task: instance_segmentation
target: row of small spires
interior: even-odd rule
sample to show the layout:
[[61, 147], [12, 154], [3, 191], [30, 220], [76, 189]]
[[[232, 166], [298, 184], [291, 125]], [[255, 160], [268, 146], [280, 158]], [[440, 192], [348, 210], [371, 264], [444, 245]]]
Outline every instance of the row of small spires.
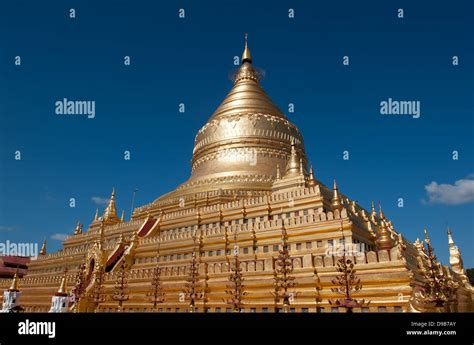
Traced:
[[[108, 205], [105, 209], [102, 217], [99, 217], [98, 213], [98, 209], [97, 209], [94, 217], [94, 221], [108, 222], [112, 221], [113, 222], [124, 222], [124, 209], [122, 212], [121, 218], [119, 219], [116, 212], [115, 203], [115, 188], [113, 188], [110, 200]], [[74, 231], [74, 235], [82, 234], [83, 224], [82, 225], [79, 220]], [[47, 242], [45, 238], [39, 253], [40, 256], [43, 256], [47, 254], [46, 246]]]
[[[93, 221], [114, 222], [116, 223], [125, 221], [125, 214], [123, 209], [120, 219], [118, 218], [115, 205], [115, 188], [113, 188], [111, 196], [108, 205], [104, 210], [102, 217], [99, 217], [99, 210], [97, 207]], [[74, 235], [78, 235], [82, 233], [83, 225], [79, 220], [74, 231]]]
[[[19, 275], [19, 270], [17, 267], [17, 269], [12, 280], [12, 282], [8, 290], [13, 292], [16, 291], [20, 291], [19, 280], [20, 280]], [[64, 270], [64, 274], [61, 280], [60, 286], [56, 294], [58, 296], [62, 295], [66, 295], [67, 293], [66, 276], [67, 270]]]
[[[372, 200], [370, 220], [375, 224], [379, 224], [379, 231], [377, 232], [376, 241], [379, 248], [384, 249], [392, 248], [394, 244], [391, 234], [394, 233], [392, 222], [387, 220], [379, 202], [379, 216], [376, 211], [374, 203]], [[94, 220], [95, 221], [101, 220], [101, 222], [112, 221], [116, 222], [118, 218], [116, 214], [115, 203], [115, 189], [113, 188], [109, 203], [101, 218], [98, 217], [98, 208]], [[304, 175], [303, 170], [302, 158], [299, 162], [295, 159], [296, 155], [294, 144], [292, 142], [292, 159], [290, 159], [287, 169], [287, 173], [294, 174], [297, 170], [299, 174]], [[340, 210], [343, 208], [342, 201], [337, 185], [336, 180], [334, 180], [333, 189], [333, 196], [331, 200], [331, 206], [335, 209]], [[316, 185], [312, 168], [311, 166], [308, 180], [308, 184], [312, 186]], [[75, 235], [81, 234], [83, 225], [79, 221], [74, 232]], [[46, 255], [46, 240], [43, 241], [42, 247], [39, 253], [42, 256]], [[451, 230], [448, 230], [449, 239], [452, 243]], [[122, 212], [122, 216], [119, 222], [124, 222], [124, 212]], [[277, 179], [279, 179], [279, 167], [277, 167]], [[103, 230], [103, 223], [100, 229]], [[378, 217], [380, 223], [376, 221]]]
[[[64, 270], [64, 274], [61, 280], [60, 286], [55, 296], [63, 296], [67, 295], [67, 291], [66, 278], [67, 270]], [[17, 269], [12, 280], [12, 282], [8, 291], [19, 291], [19, 276], [18, 274], [19, 270], [17, 266]], [[453, 241], [451, 228], [448, 227], [447, 233], [448, 235], [448, 243], [450, 247], [454, 246], [454, 241]], [[424, 232], [425, 242], [430, 245], [430, 239], [428, 233], [428, 231], [425, 227]], [[421, 250], [423, 245], [423, 241], [419, 241], [419, 237], [414, 245], [418, 248], [417, 249]], [[45, 252], [45, 248], [46, 242], [44, 242], [42, 250]], [[388, 249], [386, 248], [378, 248], [381, 250]], [[121, 237], [121, 241], [123, 241], [123, 234]], [[381, 211], [381, 217], [383, 217], [383, 213]], [[373, 204], [372, 206], [374, 211]]]
[[[94, 220], [103, 222], [110, 221], [115, 221], [117, 220], [115, 208], [115, 189], [113, 188], [109, 203], [107, 207], [104, 211], [103, 216], [99, 218], [97, 208]], [[333, 196], [331, 200], [331, 206], [335, 209], [341, 210], [343, 208], [342, 201], [337, 185], [336, 180], [334, 180], [333, 189]], [[387, 228], [392, 228], [392, 222], [387, 220], [382, 210], [380, 203], [379, 204], [379, 215], [378, 217], [381, 221], [381, 230], [385, 238], [388, 233]], [[293, 158], [288, 165], [287, 173], [294, 173], [297, 168], [299, 174], [304, 175], [303, 170], [302, 159], [300, 159], [299, 164], [295, 163], [295, 159]], [[377, 224], [377, 213], [375, 209], [374, 202], [372, 201], [370, 220], [375, 224]], [[308, 180], [308, 184], [312, 186], [316, 185], [312, 168], [311, 166]], [[83, 224], [78, 222], [73, 235], [77, 235], [82, 233]], [[46, 255], [46, 240], [44, 240], [42, 247], [40, 251], [40, 255]], [[292, 142], [292, 157], [295, 157], [296, 153], [294, 148], [294, 144]], [[124, 222], [124, 211], [122, 211], [120, 222]], [[277, 180], [279, 177], [279, 168], [277, 165]]]
[[[299, 174], [301, 177], [305, 177], [304, 174], [304, 167], [302, 158], [298, 158], [296, 150], [294, 141], [292, 139], [291, 146], [291, 152], [290, 159], [287, 165], [284, 177], [289, 176], [295, 176]], [[341, 210], [343, 207], [342, 202], [342, 198], [339, 192], [336, 180], [334, 178], [333, 185], [333, 196], [331, 200], [331, 205], [333, 209]], [[314, 176], [313, 166], [310, 166], [309, 175], [307, 178], [307, 185], [310, 187], [314, 187], [316, 184], [316, 180]], [[372, 206], [371, 219], [373, 223], [377, 223], [376, 220], [377, 214], [375, 210], [374, 202], [372, 200]], [[382, 220], [387, 222], [379, 202], [380, 213], [378, 217]], [[276, 180], [282, 179], [280, 171], [280, 167], [281, 166], [277, 165]], [[387, 225], [391, 226], [391, 221]]]

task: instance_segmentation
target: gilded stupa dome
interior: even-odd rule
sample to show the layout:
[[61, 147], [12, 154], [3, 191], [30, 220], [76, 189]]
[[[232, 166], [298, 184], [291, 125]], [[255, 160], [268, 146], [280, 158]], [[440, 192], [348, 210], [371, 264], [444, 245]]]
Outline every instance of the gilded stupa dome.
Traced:
[[246, 42], [241, 65], [234, 77], [234, 85], [228, 94], [206, 123], [197, 133], [193, 152], [191, 178], [176, 189], [173, 195], [180, 195], [213, 191], [219, 190], [237, 192], [269, 192], [277, 174], [277, 165], [284, 172], [290, 158], [293, 144], [299, 159], [306, 168], [307, 163], [302, 136], [296, 126], [292, 124], [265, 92], [260, 83], [259, 74], [252, 64], [252, 59]]

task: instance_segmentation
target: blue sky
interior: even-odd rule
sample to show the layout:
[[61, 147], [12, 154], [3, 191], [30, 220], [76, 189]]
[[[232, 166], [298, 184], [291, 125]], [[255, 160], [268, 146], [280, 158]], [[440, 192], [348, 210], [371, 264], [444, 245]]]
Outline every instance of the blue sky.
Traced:
[[[133, 188], [138, 188], [135, 206], [144, 204], [171, 190], [189, 177], [194, 136], [226, 95], [231, 86], [229, 75], [234, 70], [233, 57], [242, 53], [244, 32], [249, 32], [249, 43], [255, 65], [265, 71], [263, 86], [271, 97], [300, 129], [304, 137], [307, 154], [314, 167], [317, 178], [329, 185], [335, 177], [342, 192], [368, 208], [371, 200], [380, 201], [387, 216], [393, 220], [396, 229], [413, 241], [428, 227], [439, 258], [447, 264], [448, 256], [446, 226], [450, 225], [467, 267], [474, 266], [473, 242], [474, 210], [474, 133], [473, 2], [465, 0], [456, 2], [408, 1], [347, 1], [321, 4], [301, 1], [200, 1], [162, 2], [142, 1], [27, 1], [1, 2], [0, 10], [0, 241], [40, 242], [47, 237], [49, 250], [59, 250], [61, 242], [50, 237], [72, 232], [78, 219], [87, 226], [94, 216], [97, 198], [108, 199], [112, 186], [116, 188], [117, 207], [129, 216]], [[63, 99], [96, 101], [96, 118], [55, 115], [55, 102]], [[380, 115], [380, 102], [388, 99], [421, 101], [421, 117]], [[295, 103], [295, 113], [287, 114], [288, 103]], [[178, 8], [185, 8], [185, 19], [178, 19]], [[344, 149], [351, 153], [348, 162], [341, 159]], [[123, 160], [124, 150], [131, 151], [131, 161]], [[350, 57], [350, 66], [341, 64], [344, 54]], [[404, 8], [404, 19], [397, 18], [397, 8]], [[131, 66], [124, 66], [123, 57], [131, 56]], [[70, 8], [76, 9], [76, 19], [68, 18]], [[452, 66], [453, 55], [459, 56], [459, 66]], [[295, 18], [288, 18], [288, 8], [295, 9]], [[177, 111], [181, 101], [186, 107], [185, 114]], [[397, 198], [404, 198], [404, 208], [397, 207]], [[70, 197], [76, 198], [76, 208], [69, 207]], [[23, 158], [16, 162], [14, 154], [19, 149]], [[459, 160], [452, 160], [453, 150], [459, 151]], [[15, 66], [15, 56], [21, 56], [21, 66]]]

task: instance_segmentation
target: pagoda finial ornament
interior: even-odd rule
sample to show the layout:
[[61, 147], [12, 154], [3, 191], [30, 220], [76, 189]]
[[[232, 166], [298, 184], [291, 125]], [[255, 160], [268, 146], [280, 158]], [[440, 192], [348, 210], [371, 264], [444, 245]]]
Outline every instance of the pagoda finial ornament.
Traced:
[[16, 271], [12, 280], [12, 282], [8, 291], [13, 291], [11, 292], [18, 291], [19, 291], [19, 278], [18, 271], [19, 273], [19, 268], [17, 267]]
[[47, 254], [46, 245], [46, 239], [44, 239], [41, 249], [39, 253], [42, 257], [43, 256]]
[[336, 179], [334, 179], [333, 188], [333, 197], [331, 201], [331, 204], [334, 209], [341, 209], [342, 207], [341, 200], [338, 189], [336, 181]]
[[120, 221], [123, 222], [124, 222], [124, 210], [122, 210], [121, 218]]
[[384, 213], [383, 213], [380, 201], [379, 201], [378, 205], [379, 209], [379, 215], [380, 219], [384, 220], [386, 219]]
[[97, 207], [96, 212], [94, 217], [94, 221], [97, 221], [99, 218], [99, 211]]
[[425, 227], [423, 231], [424, 231], [425, 242], [428, 244], [430, 244], [430, 240], [427, 228]]
[[110, 199], [108, 205], [104, 211], [102, 219], [103, 218], [109, 225], [110, 223], [114, 224], [119, 222], [120, 221], [117, 214], [115, 203], [115, 189], [113, 186], [113, 188]]
[[5, 313], [20, 312], [25, 309], [19, 305], [19, 300], [21, 296], [21, 293], [19, 289], [19, 285], [18, 266], [16, 272], [13, 278], [11, 285], [9, 289], [3, 292], [3, 303], [0, 309], [0, 313]]
[[75, 229], [74, 234], [74, 235], [78, 235], [82, 233], [82, 225], [79, 220], [78, 222]]
[[352, 213], [357, 214], [357, 205], [355, 200], [352, 200], [350, 204], [350, 206]]
[[376, 245], [379, 250], [389, 250], [395, 246], [395, 244], [392, 238], [386, 222], [384, 219], [382, 219], [377, 233]]
[[451, 245], [451, 244], [454, 245], [454, 241], [453, 241], [451, 228], [448, 226], [447, 232], [448, 238], [448, 244]]
[[311, 164], [310, 169], [308, 181], [308, 186], [311, 187], [315, 186], [316, 184], [314, 176], [313, 169], [312, 165]]
[[248, 47], [248, 35], [249, 34], [245, 33], [245, 46], [244, 51], [242, 57], [242, 64], [246, 62], [251, 63], [252, 61], [250, 51]]
[[377, 213], [375, 207], [374, 201], [372, 201], [371, 204], [371, 212], [370, 219], [372, 222], [372, 223], [376, 224], [377, 222]]
[[64, 274], [61, 280], [60, 286], [56, 294], [57, 296], [62, 295], [67, 295], [67, 290], [66, 279], [67, 269], [66, 271], [65, 269]]
[[417, 250], [421, 252], [424, 246], [423, 241], [421, 241], [418, 237], [415, 242], [414, 243], [414, 244], [417, 249]]
[[450, 257], [449, 261], [453, 271], [459, 274], [465, 274], [465, 272], [463, 266], [463, 262], [459, 248], [455, 245], [454, 241], [453, 241], [451, 228], [448, 227], [447, 233], [448, 235], [448, 241]]
[[287, 164], [285, 175], [285, 176], [290, 175], [296, 175], [300, 173], [300, 160], [296, 151], [294, 138], [291, 141], [291, 151], [290, 158]]
[[51, 305], [51, 307], [49, 311], [51, 313], [63, 313], [68, 312], [69, 306], [69, 296], [67, 292], [66, 281], [67, 273], [67, 269], [65, 269], [64, 274], [61, 280], [60, 286], [58, 290], [52, 298]]

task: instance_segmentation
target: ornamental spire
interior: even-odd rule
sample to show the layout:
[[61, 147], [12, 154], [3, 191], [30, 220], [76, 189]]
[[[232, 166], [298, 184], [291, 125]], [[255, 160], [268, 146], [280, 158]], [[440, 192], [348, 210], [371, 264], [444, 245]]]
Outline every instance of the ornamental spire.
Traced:
[[224, 290], [228, 298], [224, 300], [225, 303], [233, 307], [233, 312], [240, 312], [242, 307], [242, 301], [243, 297], [247, 294], [244, 287], [243, 282], [244, 280], [242, 272], [241, 263], [239, 259], [239, 250], [237, 242], [237, 231], [234, 232], [234, 259], [233, 263], [230, 263], [230, 275], [228, 279], [229, 283], [227, 285], [228, 290]]
[[244, 51], [242, 57], [242, 64], [246, 62], [251, 63], [252, 61], [250, 51], [248, 47], [248, 35], [249, 34], [245, 33], [245, 46]]
[[385, 216], [382, 210], [381, 204], [379, 200], [378, 207], [379, 205], [379, 215], [380, 219], [385, 220]]
[[63, 296], [67, 295], [66, 277], [67, 271], [66, 269], [64, 272], [64, 274], [61, 280], [60, 286], [56, 294], [56, 296]]
[[371, 210], [370, 221], [371, 219], [372, 223], [376, 224], [377, 222], [377, 218], [376, 220], [377, 214], [375, 207], [374, 201], [372, 199], [371, 206]]
[[96, 212], [94, 217], [94, 221], [97, 221], [99, 217], [99, 211], [97, 207]]
[[46, 250], [46, 239], [44, 239], [41, 249], [39, 253], [41, 256], [46, 255], [47, 251]]
[[17, 268], [10, 287], [8, 290], [9, 291], [19, 291], [19, 279], [18, 274], [19, 270], [17, 266]]
[[82, 225], [79, 220], [78, 222], [75, 229], [74, 234], [75, 235], [81, 234], [82, 232]]
[[450, 247], [454, 245], [454, 242], [452, 236], [452, 232], [450, 227], [449, 226], [447, 231], [448, 237], [448, 243]]
[[119, 220], [116, 209], [115, 202], [115, 188], [113, 188], [110, 200], [108, 205], [104, 211], [103, 216], [102, 218], [106, 221], [110, 222], [110, 221], [114, 222], [118, 222]]
[[281, 248], [277, 258], [275, 258], [274, 271], [274, 285], [275, 289], [274, 293], [275, 301], [277, 305], [282, 298], [283, 302], [283, 312], [290, 312], [290, 303], [294, 296], [294, 293], [290, 293], [288, 289], [293, 289], [296, 285], [294, 276], [293, 275], [293, 268], [292, 259], [289, 252], [290, 247], [288, 243], [288, 235], [284, 224], [282, 224]]
[[377, 235], [376, 243], [379, 250], [384, 250], [393, 248], [395, 244], [388, 229], [386, 220], [382, 219], [381, 222]]
[[336, 181], [336, 179], [334, 179], [333, 190], [333, 196], [331, 204], [333, 208], [338, 209], [342, 208], [341, 200], [338, 189]]
[[285, 175], [290, 175], [299, 174], [300, 172], [300, 161], [297, 154], [295, 146], [295, 142], [293, 138], [291, 141], [291, 151], [290, 158], [287, 165]]
[[312, 187], [316, 185], [315, 179], [314, 177], [313, 168], [311, 164], [310, 169], [308, 183], [309, 186]]
[[463, 262], [459, 248], [456, 246], [452, 237], [452, 233], [451, 228], [448, 227], [448, 232], [447, 230], [448, 237], [448, 241], [450, 257], [449, 259], [451, 267], [452, 267], [453, 271], [459, 274], [465, 274], [465, 272], [463, 266]]
[[424, 234], [425, 240], [426, 243], [430, 244], [430, 240], [427, 228], [425, 226], [424, 230]]

